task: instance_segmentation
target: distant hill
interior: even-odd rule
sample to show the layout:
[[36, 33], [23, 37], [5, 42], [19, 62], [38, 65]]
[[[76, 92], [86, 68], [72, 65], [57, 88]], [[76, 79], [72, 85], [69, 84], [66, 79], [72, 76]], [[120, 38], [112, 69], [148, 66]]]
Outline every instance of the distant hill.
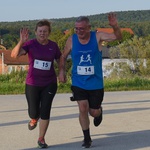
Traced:
[[[131, 28], [136, 36], [146, 36], [150, 35], [150, 10], [137, 10], [135, 11], [118, 11], [114, 12], [117, 14], [118, 21], [121, 28]], [[9, 45], [10, 41], [9, 43], [8, 38], [10, 39], [11, 38], [16, 44], [17, 39], [19, 36], [19, 32], [20, 28], [25, 27], [29, 28], [31, 37], [34, 37], [34, 33], [35, 25], [39, 20], [27, 20], [29, 21], [25, 21], [5, 22], [0, 22], [0, 37], [3, 37], [6, 43], [7, 47], [11, 47], [13, 45], [11, 44]], [[68, 18], [63, 18], [57, 19], [53, 18], [48, 20], [51, 21], [52, 25], [52, 32], [62, 31], [60, 32], [62, 32], [67, 29], [72, 29], [74, 26], [75, 21], [77, 17], [72, 17]], [[94, 30], [97, 28], [105, 28], [110, 27], [108, 24], [107, 13], [102, 13], [104, 14], [100, 14], [90, 15], [88, 16], [90, 20], [92, 26], [92, 30]]]
[[[135, 11], [117, 11], [115, 12], [117, 15], [119, 21], [132, 22], [137, 22], [150, 21], [150, 10], [137, 10]], [[105, 22], [109, 21], [107, 19], [107, 13], [100, 13], [102, 14], [88, 15], [87, 15], [92, 23], [94, 21], [100, 21]], [[54, 19], [49, 19], [50, 21], [55, 22], [73, 22], [75, 21], [77, 17], [71, 17], [69, 18], [61, 18], [57, 19], [53, 18]], [[39, 20], [30, 20], [26, 21], [22, 21], [8, 22], [1, 22], [0, 21], [1, 25], [9, 23], [11, 24], [16, 23], [25, 23], [26, 25], [26, 22], [36, 22]]]

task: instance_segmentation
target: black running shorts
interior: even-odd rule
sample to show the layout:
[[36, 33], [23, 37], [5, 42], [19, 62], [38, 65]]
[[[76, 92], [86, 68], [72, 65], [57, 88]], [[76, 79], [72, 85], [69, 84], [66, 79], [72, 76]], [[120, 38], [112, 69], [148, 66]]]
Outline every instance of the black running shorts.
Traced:
[[101, 106], [103, 99], [104, 93], [104, 89], [88, 90], [83, 89], [75, 86], [71, 86], [72, 94], [73, 92], [73, 97], [71, 97], [72, 102], [73, 101], [88, 100], [89, 104], [89, 107], [93, 109], [99, 109]]

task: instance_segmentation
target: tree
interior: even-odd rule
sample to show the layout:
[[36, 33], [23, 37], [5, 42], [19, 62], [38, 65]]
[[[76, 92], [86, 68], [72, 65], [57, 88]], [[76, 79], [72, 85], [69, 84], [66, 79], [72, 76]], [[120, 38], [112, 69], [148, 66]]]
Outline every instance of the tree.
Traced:
[[69, 33], [63, 36], [58, 42], [58, 44], [61, 50], [63, 50], [65, 46], [66, 41], [70, 35], [71, 36], [74, 32], [74, 29], [72, 28]]
[[[135, 36], [133, 38], [125, 41], [119, 45], [110, 49], [110, 54], [112, 57], [117, 56], [121, 59], [127, 59], [128, 61], [127, 66], [128, 64], [128, 68], [130, 68], [130, 73], [133, 74], [133, 73], [139, 76], [143, 75], [147, 76], [149, 75], [150, 67], [150, 48], [150, 44], [149, 40], [146, 39], [148, 38], [144, 38]], [[117, 54], [119, 55], [116, 55]], [[125, 70], [124, 71], [125, 73]]]
[[122, 40], [118, 41], [120, 40], [111, 41], [113, 42], [108, 42], [108, 46], [111, 47], [118, 45], [123, 42], [127, 40], [132, 38], [133, 36], [130, 32], [124, 31], [122, 31]]
[[16, 37], [16, 35], [9, 34], [5, 34], [4, 36], [3, 34], [3, 42], [4, 40], [3, 44], [6, 48], [7, 49], [11, 50], [9, 49], [11, 49], [15, 46], [18, 41], [18, 37]]
[[52, 31], [50, 35], [50, 38], [51, 40], [56, 42], [57, 44], [58, 42], [64, 35], [61, 30], [56, 30], [58, 31], [54, 30], [56, 31]]

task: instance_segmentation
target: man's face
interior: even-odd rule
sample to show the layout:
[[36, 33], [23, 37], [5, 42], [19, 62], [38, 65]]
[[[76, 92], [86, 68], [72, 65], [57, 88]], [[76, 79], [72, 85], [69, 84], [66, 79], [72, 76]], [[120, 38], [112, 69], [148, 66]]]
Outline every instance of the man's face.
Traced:
[[75, 24], [75, 28], [74, 28], [76, 33], [78, 36], [78, 38], [82, 39], [87, 38], [85, 37], [89, 34], [90, 30], [90, 25], [85, 22], [86, 21], [82, 21], [80, 22], [76, 22]]

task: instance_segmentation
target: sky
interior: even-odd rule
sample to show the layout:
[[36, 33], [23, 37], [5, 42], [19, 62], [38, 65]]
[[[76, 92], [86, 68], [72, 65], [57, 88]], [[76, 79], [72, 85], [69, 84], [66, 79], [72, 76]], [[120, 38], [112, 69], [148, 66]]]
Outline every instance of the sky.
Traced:
[[5, 22], [24, 21], [40, 19], [55, 19], [62, 18], [77, 17], [83, 15], [87, 16], [91, 15], [100, 14], [119, 11], [142, 10], [149, 10], [150, 8], [150, 0], [1, 0], [0, 5], [0, 22]]

